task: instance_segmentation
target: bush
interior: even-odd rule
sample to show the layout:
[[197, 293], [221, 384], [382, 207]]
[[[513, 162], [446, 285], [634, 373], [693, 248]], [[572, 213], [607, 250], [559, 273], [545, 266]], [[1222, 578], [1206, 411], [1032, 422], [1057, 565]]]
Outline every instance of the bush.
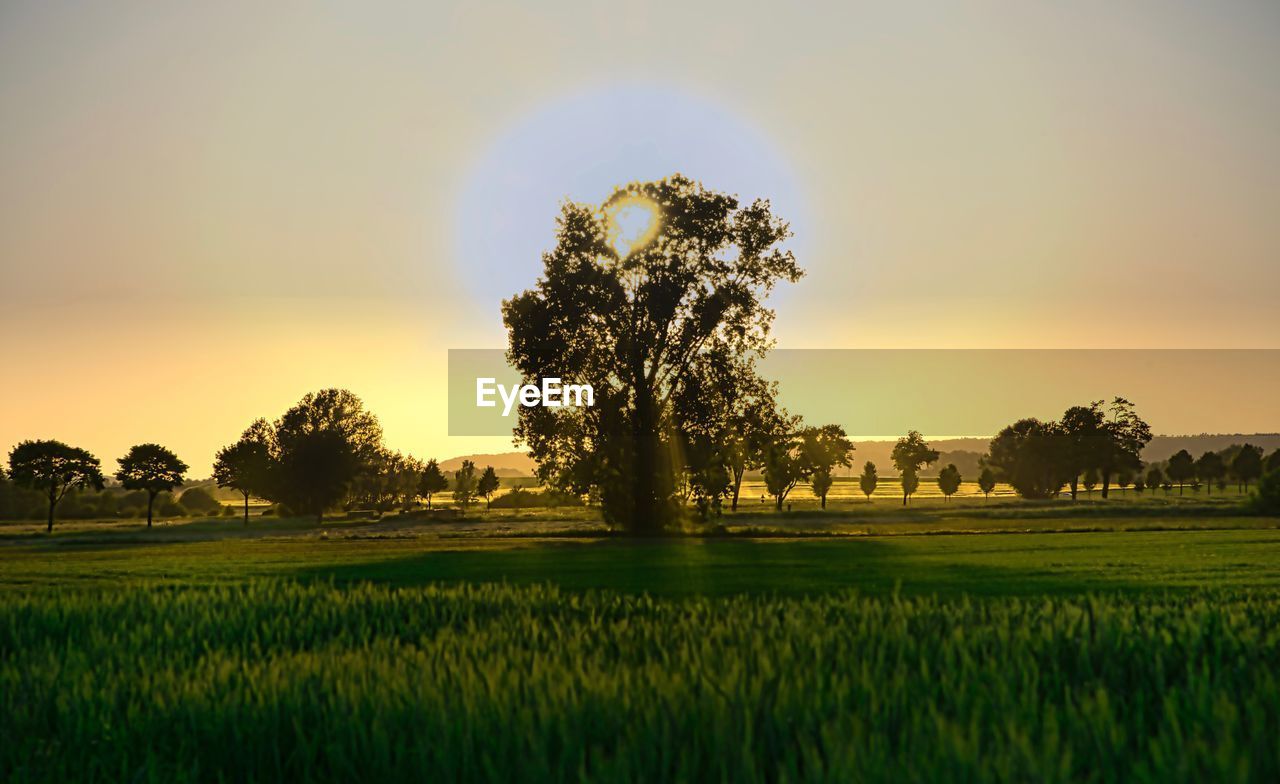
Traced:
[[1280, 469], [1275, 469], [1264, 475], [1258, 482], [1256, 494], [1253, 501], [1253, 506], [1256, 511], [1262, 514], [1280, 516]]
[[162, 493], [156, 497], [153, 509], [153, 517], [181, 517], [186, 516], [187, 511], [177, 500], [171, 493]]
[[222, 505], [209, 491], [201, 487], [194, 487], [183, 492], [179, 500], [182, 507], [194, 514], [216, 514], [220, 509]]
[[508, 493], [493, 500], [490, 505], [491, 509], [551, 508], [570, 506], [582, 506], [582, 500], [578, 496], [550, 489], [539, 492], [532, 492], [520, 487], [515, 487]]

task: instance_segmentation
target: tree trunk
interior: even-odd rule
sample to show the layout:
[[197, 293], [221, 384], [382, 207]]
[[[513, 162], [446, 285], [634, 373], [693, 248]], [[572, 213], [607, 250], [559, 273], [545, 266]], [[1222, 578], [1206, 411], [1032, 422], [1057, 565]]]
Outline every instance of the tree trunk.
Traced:
[[49, 501], [47, 525], [46, 533], [51, 533], [52, 531], [54, 520], [54, 515], [57, 499], [53, 488], [51, 487], [49, 495]]
[[427, 502], [427, 506], [428, 510], [432, 510], [432, 494], [428, 493], [426, 496]]
[[734, 478], [731, 505], [731, 510], [736, 512], [739, 500], [740, 489], [744, 471], [738, 471], [735, 467], [734, 472]]
[[249, 521], [249, 495], [248, 491], [243, 493], [244, 499], [244, 524], [247, 528]]
[[1073, 501], [1077, 500], [1078, 488], [1078, 476], [1071, 478], [1069, 485], [1070, 487], [1070, 496]]
[[1102, 489], [1101, 496], [1104, 500], [1108, 498], [1111, 478], [1111, 472], [1105, 469], [1102, 473]]
[[657, 415], [652, 391], [645, 376], [641, 361], [632, 373], [635, 383], [636, 404], [632, 432], [636, 449], [636, 464], [633, 485], [633, 505], [630, 528], [633, 533], [652, 534], [661, 532], [665, 521], [661, 519], [658, 494], [658, 450]]
[[148, 491], [149, 495], [148, 497], [147, 520], [147, 527], [149, 530], [152, 526], [152, 516], [153, 504], [155, 496], [155, 492], [151, 491]]
[[826, 507], [826, 494], [821, 495], [821, 507], [824, 511]]

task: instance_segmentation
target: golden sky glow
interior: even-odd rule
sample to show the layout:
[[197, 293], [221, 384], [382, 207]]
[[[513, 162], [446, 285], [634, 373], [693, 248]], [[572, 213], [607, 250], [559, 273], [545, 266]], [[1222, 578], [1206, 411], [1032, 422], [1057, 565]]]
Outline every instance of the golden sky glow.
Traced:
[[[505, 345], [495, 299], [512, 294], [460, 253], [470, 228], [458, 213], [464, 194], [525, 187], [511, 171], [507, 182], [476, 179], [498, 139], [569, 95], [602, 95], [638, 81], [718, 111], [729, 134], [752, 134], [741, 158], [771, 157], [793, 194], [805, 279], [777, 296], [776, 337], [787, 347], [1276, 347], [1280, 342], [1280, 172], [1279, 7], [1272, 3], [828, 3], [797, 7], [742, 3], [444, 3], [289, 6], [237, 2], [190, 6], [123, 2], [76, 5], [10, 2], [0, 14], [0, 325], [5, 383], [0, 385], [0, 451], [27, 437], [55, 437], [83, 445], [110, 463], [131, 444], [152, 439], [173, 447], [197, 472], [256, 415], [275, 416], [310, 389], [349, 386], [382, 417], [390, 445], [428, 457], [507, 449], [503, 439], [448, 439], [443, 404], [446, 349]], [[680, 141], [684, 113], [666, 120], [660, 138]], [[498, 293], [477, 295], [477, 276]], [[511, 262], [536, 271], [538, 257]]]

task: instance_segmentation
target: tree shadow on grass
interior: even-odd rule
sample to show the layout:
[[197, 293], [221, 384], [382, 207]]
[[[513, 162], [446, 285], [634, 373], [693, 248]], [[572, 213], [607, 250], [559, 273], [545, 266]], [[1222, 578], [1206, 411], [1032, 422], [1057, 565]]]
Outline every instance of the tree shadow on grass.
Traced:
[[615, 540], [540, 543], [520, 548], [426, 552], [398, 558], [302, 568], [294, 574], [303, 580], [385, 583], [400, 586], [416, 586], [431, 583], [464, 583], [553, 584], [568, 590], [608, 590], [665, 596], [755, 594], [800, 595], [852, 589], [872, 594], [941, 595], [1020, 596], [1112, 591], [1166, 591], [1168, 586], [1137, 583], [1122, 569], [1106, 575], [1093, 568], [1086, 573], [1031, 563], [1025, 566], [998, 562], [988, 555], [954, 555], [884, 540], [861, 539], [844, 541], [663, 540], [655, 541]]

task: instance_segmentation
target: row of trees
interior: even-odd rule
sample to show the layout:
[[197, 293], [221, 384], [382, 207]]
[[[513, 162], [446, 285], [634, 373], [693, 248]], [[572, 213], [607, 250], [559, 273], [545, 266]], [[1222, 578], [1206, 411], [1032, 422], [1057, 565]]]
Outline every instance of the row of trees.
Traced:
[[[79, 489], [103, 490], [105, 482], [100, 461], [86, 450], [54, 440], [21, 441], [9, 454], [9, 479], [20, 486], [40, 492], [47, 498], [47, 531], [52, 531], [57, 506], [69, 492]], [[119, 467], [114, 476], [126, 490], [143, 491], [146, 495], [147, 526], [151, 528], [156, 497], [181, 485], [188, 466], [169, 450], [157, 444], [147, 443], [131, 447], [125, 455], [117, 460]]]
[[1265, 474], [1280, 469], [1280, 448], [1264, 459], [1264, 450], [1259, 447], [1246, 443], [1239, 447], [1218, 452], [1206, 451], [1199, 458], [1195, 458], [1184, 448], [1169, 458], [1162, 471], [1161, 466], [1151, 466], [1145, 478], [1145, 485], [1149, 487], [1176, 485], [1181, 495], [1185, 486], [1190, 485], [1198, 490], [1202, 483], [1211, 495], [1214, 486], [1225, 491], [1229, 480], [1235, 481], [1242, 492]]
[[[272, 424], [263, 418], [253, 422], [236, 442], [219, 450], [215, 458], [214, 477], [220, 487], [234, 489], [243, 496], [245, 524], [248, 520], [250, 499], [255, 497], [281, 504], [293, 512], [314, 516], [319, 523], [327, 510], [355, 504], [379, 511], [409, 508], [421, 497], [431, 509], [433, 499], [450, 488], [450, 481], [435, 459], [424, 462], [414, 457], [389, 450], [382, 444], [382, 429], [375, 416], [364, 408], [362, 401], [348, 390], [328, 389], [307, 395]], [[467, 459], [452, 476], [453, 501], [465, 511], [479, 496], [489, 502], [501, 483], [492, 465], [477, 476], [475, 463]]]
[[[219, 486], [241, 492], [244, 502], [244, 521], [248, 523], [250, 498], [258, 497], [321, 520], [325, 511], [354, 503], [381, 511], [399, 506], [406, 509], [422, 497], [430, 508], [433, 497], [451, 488], [451, 482], [434, 459], [425, 463], [383, 447], [381, 426], [355, 395], [346, 390], [328, 389], [307, 396], [274, 423], [256, 419], [236, 442], [218, 451], [213, 474]], [[84, 449], [51, 440], [22, 441], [9, 454], [8, 479], [19, 486], [40, 492], [47, 501], [47, 531], [52, 531], [58, 504], [73, 490], [103, 490], [106, 480], [99, 459]], [[147, 527], [152, 527], [156, 497], [183, 485], [188, 466], [170, 450], [156, 443], [134, 445], [118, 462], [114, 477], [124, 489], [145, 492]], [[479, 472], [469, 459], [452, 476], [453, 501], [465, 510], [479, 497], [489, 502], [501, 483], [492, 465]]]

